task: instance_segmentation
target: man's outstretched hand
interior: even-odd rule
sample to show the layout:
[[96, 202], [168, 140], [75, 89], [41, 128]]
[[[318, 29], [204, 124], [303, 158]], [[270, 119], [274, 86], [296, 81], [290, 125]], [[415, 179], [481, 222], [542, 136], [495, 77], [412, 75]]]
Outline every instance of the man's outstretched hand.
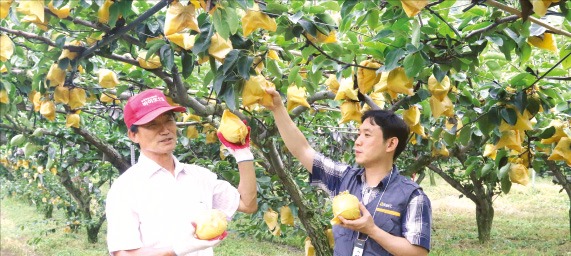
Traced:
[[[244, 144], [232, 143], [225, 139], [221, 132], [217, 132], [217, 135], [220, 141], [228, 150], [234, 157], [238, 163], [244, 161], [253, 161], [254, 157], [250, 149], [250, 135], [251, 127], [247, 126], [248, 132], [246, 136]], [[242, 121], [247, 125], [245, 120]]]

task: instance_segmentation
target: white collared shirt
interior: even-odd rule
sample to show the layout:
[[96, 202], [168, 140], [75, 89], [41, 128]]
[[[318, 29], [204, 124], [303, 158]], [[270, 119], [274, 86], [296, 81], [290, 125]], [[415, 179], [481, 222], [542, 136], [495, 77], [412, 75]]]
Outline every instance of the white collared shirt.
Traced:
[[[110, 252], [148, 247], [160, 248], [172, 246], [174, 242], [194, 232], [191, 223], [201, 211], [214, 208], [223, 211], [230, 220], [239, 205], [240, 196], [236, 188], [226, 181], [217, 179], [217, 175], [209, 170], [196, 165], [182, 164], [173, 156], [175, 163], [175, 176], [142, 154], [141, 154], [138, 162], [122, 174], [112, 185], [108, 193], [106, 203], [106, 216], [108, 224], [107, 238], [108, 248]], [[211, 248], [199, 252], [188, 254], [194, 256], [206, 256], [213, 255], [213, 250]]]

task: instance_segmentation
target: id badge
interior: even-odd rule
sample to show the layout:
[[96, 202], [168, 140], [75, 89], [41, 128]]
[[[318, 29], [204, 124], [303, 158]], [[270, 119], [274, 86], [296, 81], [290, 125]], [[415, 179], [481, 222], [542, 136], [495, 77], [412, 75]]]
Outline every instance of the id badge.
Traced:
[[365, 241], [364, 240], [356, 239], [354, 245], [352, 256], [362, 256], [363, 254], [365, 243]]

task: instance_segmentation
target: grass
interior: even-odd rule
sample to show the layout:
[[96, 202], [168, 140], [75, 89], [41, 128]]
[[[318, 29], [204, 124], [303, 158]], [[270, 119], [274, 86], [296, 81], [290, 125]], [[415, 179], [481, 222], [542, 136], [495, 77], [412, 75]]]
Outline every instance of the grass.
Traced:
[[[549, 179], [538, 179], [534, 185], [522, 186], [514, 183], [509, 194], [497, 197], [494, 202], [495, 212], [491, 241], [483, 245], [478, 242], [475, 218], [475, 205], [465, 197], [459, 198], [460, 193], [437, 177], [435, 186], [430, 186], [427, 179], [422, 184], [432, 203], [433, 211], [432, 255], [571, 255], [571, 243], [569, 231], [569, 200], [564, 192], [559, 192], [561, 186], [553, 185]], [[12, 198], [3, 197], [1, 201], [0, 214], [1, 237], [0, 244], [0, 256], [21, 255], [107, 255], [105, 243], [105, 228], [100, 234], [100, 242], [96, 244], [88, 244], [83, 233], [63, 233], [63, 226], [53, 221], [47, 221], [30, 205]], [[278, 256], [303, 255], [303, 249], [270, 242], [261, 242], [251, 238], [240, 237], [232, 233], [220, 246], [215, 249], [216, 255], [225, 256], [235, 255], [262, 256]], [[53, 230], [47, 235], [42, 235], [47, 230]], [[56, 219], [61, 214], [56, 211]]]

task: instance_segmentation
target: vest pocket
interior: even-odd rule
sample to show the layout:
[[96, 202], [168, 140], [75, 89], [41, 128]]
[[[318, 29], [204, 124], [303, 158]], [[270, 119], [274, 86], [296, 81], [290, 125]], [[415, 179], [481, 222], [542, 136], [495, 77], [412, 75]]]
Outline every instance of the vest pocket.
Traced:
[[384, 215], [381, 220], [382, 221], [380, 227], [380, 228], [389, 233], [393, 235], [400, 236], [401, 236], [401, 218], [399, 217], [386, 214], [382, 214]]

